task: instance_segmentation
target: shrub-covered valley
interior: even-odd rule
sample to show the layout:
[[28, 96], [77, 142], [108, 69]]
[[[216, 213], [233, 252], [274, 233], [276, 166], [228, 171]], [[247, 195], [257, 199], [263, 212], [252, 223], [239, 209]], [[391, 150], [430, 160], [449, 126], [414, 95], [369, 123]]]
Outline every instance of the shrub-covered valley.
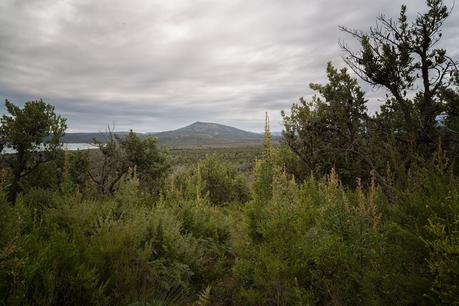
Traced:
[[[327, 83], [309, 85], [316, 92], [312, 98], [302, 99], [282, 114], [284, 127], [281, 139], [273, 144], [267, 118], [263, 140], [259, 147], [241, 147], [170, 150], [157, 144], [155, 137], [141, 137], [133, 131], [121, 136], [109, 131], [94, 150], [62, 150], [61, 141], [67, 126], [66, 121], [46, 100], [29, 101], [20, 106], [6, 100], [4, 114], [0, 119], [0, 146], [16, 152], [1, 155], [0, 190], [0, 305], [457, 305], [459, 301], [459, 85], [458, 62], [436, 44], [441, 38], [442, 25], [451, 11], [441, 0], [428, 0], [424, 11], [409, 19], [404, 5], [396, 18], [379, 17], [378, 26], [366, 32], [342, 28], [360, 47], [355, 50], [342, 44], [346, 68], [326, 67]], [[387, 94], [378, 113], [369, 114], [367, 94], [362, 88], [363, 83], [387, 90]]]

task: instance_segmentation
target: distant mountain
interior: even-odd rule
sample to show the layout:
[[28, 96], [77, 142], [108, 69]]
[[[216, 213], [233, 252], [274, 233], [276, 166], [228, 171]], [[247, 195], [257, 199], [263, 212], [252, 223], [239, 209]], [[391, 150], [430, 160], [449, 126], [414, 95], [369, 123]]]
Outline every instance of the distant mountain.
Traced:
[[[155, 133], [139, 134], [141, 136], [151, 135], [157, 138], [160, 145], [171, 147], [209, 146], [222, 146], [255, 145], [260, 145], [263, 138], [262, 134], [246, 131], [229, 126], [215, 123], [205, 122], [196, 122], [190, 125], [174, 130]], [[67, 133], [63, 138], [63, 143], [92, 143], [94, 138], [103, 142], [105, 139], [105, 133]], [[122, 136], [127, 134], [127, 132], [118, 132], [115, 134]]]
[[239, 144], [252, 145], [260, 145], [263, 138], [261, 134], [246, 131], [229, 126], [215, 123], [205, 122], [200, 122], [198, 121], [188, 126], [174, 130], [150, 134], [158, 138], [158, 143], [167, 146], [199, 146], [222, 145], [235, 145]]

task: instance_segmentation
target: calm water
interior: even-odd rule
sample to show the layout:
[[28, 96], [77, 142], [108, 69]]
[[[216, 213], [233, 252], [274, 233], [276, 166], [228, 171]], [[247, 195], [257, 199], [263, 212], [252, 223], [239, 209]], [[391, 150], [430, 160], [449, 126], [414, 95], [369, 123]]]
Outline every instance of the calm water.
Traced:
[[[78, 150], [95, 149], [98, 147], [94, 145], [87, 143], [64, 143], [63, 145], [63, 149], [69, 150], [71, 151]], [[15, 153], [15, 150], [14, 150], [10, 148], [4, 148], [1, 154], [8, 154]]]
[[95, 149], [99, 148], [98, 147], [92, 144], [86, 143], [64, 143], [63, 146], [64, 149], [71, 150], [71, 151], [76, 150]]

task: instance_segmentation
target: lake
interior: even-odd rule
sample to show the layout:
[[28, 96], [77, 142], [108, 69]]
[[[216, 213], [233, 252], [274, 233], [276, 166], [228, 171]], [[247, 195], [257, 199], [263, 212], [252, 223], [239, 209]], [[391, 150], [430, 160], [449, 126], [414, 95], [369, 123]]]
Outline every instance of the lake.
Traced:
[[98, 148], [96, 145], [88, 143], [64, 143], [63, 146], [64, 149], [72, 151], [77, 150], [93, 149], [97, 149]]
[[[93, 145], [95, 144], [85, 143], [64, 143], [63, 145], [63, 149], [66, 150], [72, 151], [79, 150], [93, 149], [97, 149], [97, 146]], [[9, 154], [17, 152], [14, 149], [10, 148], [4, 148], [2, 152], [1, 150], [1, 154]]]

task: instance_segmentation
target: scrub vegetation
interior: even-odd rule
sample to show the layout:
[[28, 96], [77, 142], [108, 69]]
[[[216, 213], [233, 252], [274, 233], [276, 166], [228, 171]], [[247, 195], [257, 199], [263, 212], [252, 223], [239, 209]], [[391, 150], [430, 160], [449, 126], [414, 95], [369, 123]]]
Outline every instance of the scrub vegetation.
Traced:
[[[86, 151], [63, 151], [58, 144], [66, 128], [66, 120], [57, 114], [52, 106], [40, 100], [27, 102], [20, 108], [7, 100], [5, 113], [0, 120], [1, 147], [15, 148], [16, 153], [1, 155], [0, 190], [0, 305], [457, 305], [459, 301], [459, 76], [456, 61], [437, 45], [449, 10], [441, 0], [426, 0], [426, 9], [410, 21], [403, 5], [398, 19], [379, 18], [375, 27], [366, 32], [342, 29], [361, 44], [356, 51], [342, 44], [349, 69], [337, 69], [331, 63], [325, 68], [329, 83], [309, 85], [317, 93], [310, 99], [302, 99], [283, 113], [284, 128], [281, 144], [273, 146], [267, 119], [262, 148], [186, 150], [167, 151], [158, 146], [154, 137], [140, 137], [134, 132], [119, 136], [109, 132], [106, 142], [99, 144], [97, 153]], [[376, 114], [368, 114], [366, 95], [355, 77], [376, 87], [387, 89], [387, 97]]]

